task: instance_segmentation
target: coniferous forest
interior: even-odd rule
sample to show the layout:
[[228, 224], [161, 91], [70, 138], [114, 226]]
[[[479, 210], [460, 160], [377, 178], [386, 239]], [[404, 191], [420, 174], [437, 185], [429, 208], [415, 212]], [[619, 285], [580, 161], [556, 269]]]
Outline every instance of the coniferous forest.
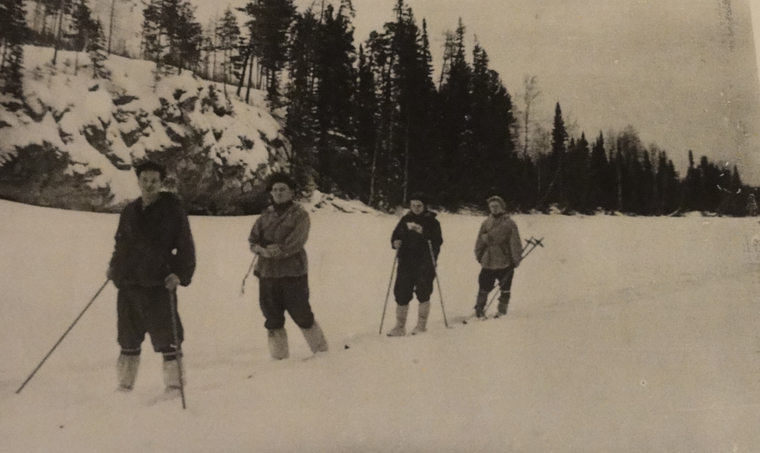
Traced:
[[693, 211], [746, 216], [754, 188], [744, 185], [737, 167], [726, 167], [689, 153], [687, 171], [678, 173], [666, 149], [642, 142], [634, 125], [618, 130], [571, 133], [564, 120], [562, 106], [556, 102], [551, 125], [536, 121], [535, 100], [540, 94], [539, 77], [525, 77], [523, 86], [507, 88], [489, 62], [488, 51], [475, 40], [470, 49], [464, 44], [470, 32], [462, 20], [446, 33], [442, 61], [433, 62], [426, 20], [417, 17], [404, 0], [389, 4], [394, 17], [362, 42], [354, 36], [352, 0], [325, 2], [299, 12], [292, 0], [252, 0], [241, 10], [228, 10], [207, 24], [199, 23], [188, 0], [149, 0], [144, 3], [140, 55], [129, 55], [123, 44], [116, 43], [94, 16], [86, 0], [0, 0], [0, 92], [15, 99], [22, 98], [23, 44], [32, 44], [88, 53], [93, 63], [93, 77], [109, 77], [101, 62], [112, 52], [157, 63], [155, 78], [190, 70], [195, 76], [224, 83], [224, 95], [250, 100], [252, 90], [264, 90], [270, 111], [279, 119], [289, 143], [289, 169], [306, 190], [317, 189], [389, 211], [405, 203], [413, 192], [426, 192], [436, 207], [452, 210], [467, 208], [483, 209], [486, 196], [500, 194], [515, 212], [554, 211], [569, 213], [620, 212], [639, 215], [670, 215]]

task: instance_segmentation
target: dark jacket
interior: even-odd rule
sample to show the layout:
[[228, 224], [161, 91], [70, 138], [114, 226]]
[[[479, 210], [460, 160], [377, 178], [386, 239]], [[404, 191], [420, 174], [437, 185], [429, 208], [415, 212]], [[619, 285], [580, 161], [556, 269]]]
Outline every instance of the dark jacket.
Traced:
[[304, 247], [308, 238], [310, 227], [310, 221], [308, 213], [298, 204], [293, 202], [285, 210], [279, 210], [272, 206], [266, 209], [256, 221], [253, 226], [249, 238], [249, 244], [253, 246], [258, 245], [265, 248], [271, 245], [279, 245], [279, 251], [275, 256], [269, 257], [259, 256], [255, 269], [255, 275], [261, 278], [297, 277], [308, 274], [308, 264], [307, 255]]
[[155, 202], [143, 209], [143, 203], [141, 198], [130, 203], [122, 210], [115, 238], [115, 246], [109, 268], [109, 275], [116, 287], [135, 286], [151, 287], [164, 285], [165, 278], [172, 273], [178, 276], [182, 287], [190, 284], [196, 265], [194, 244], [187, 214], [177, 196], [171, 193], [163, 192]]
[[[425, 210], [418, 215], [410, 212], [403, 216], [393, 231], [391, 238], [391, 243], [396, 240], [402, 241], [398, 254], [399, 265], [407, 265], [432, 264], [428, 242], [430, 241], [435, 258], [437, 259], [441, 246], [443, 242], [440, 224], [436, 218], [436, 214], [427, 210]], [[421, 234], [409, 228], [408, 223], [414, 223], [422, 226], [423, 232]]]

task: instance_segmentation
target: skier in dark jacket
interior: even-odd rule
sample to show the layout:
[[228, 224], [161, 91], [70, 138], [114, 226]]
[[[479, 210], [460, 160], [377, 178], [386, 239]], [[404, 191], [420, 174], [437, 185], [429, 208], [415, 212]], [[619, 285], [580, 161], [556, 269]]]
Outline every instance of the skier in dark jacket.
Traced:
[[[176, 194], [160, 191], [167, 172], [162, 165], [149, 161], [135, 167], [142, 196], [127, 205], [122, 211], [115, 237], [115, 246], [107, 275], [118, 289], [117, 304], [118, 342], [122, 349], [117, 364], [119, 391], [129, 391], [133, 388], [139, 365], [141, 345], [147, 332], [150, 336], [154, 350], [163, 354], [163, 372], [164, 382], [168, 391], [179, 390], [181, 383], [180, 367], [177, 359], [183, 337], [183, 330], [178, 313], [173, 320], [176, 307], [172, 307], [172, 299], [176, 300], [176, 287], [190, 285], [196, 264], [194, 243], [187, 214]], [[175, 321], [180, 345], [175, 339], [174, 330]]]
[[267, 189], [273, 199], [273, 205], [268, 207], [255, 222], [248, 238], [250, 250], [259, 256], [253, 273], [259, 278], [259, 304], [265, 318], [270, 354], [277, 361], [289, 357], [287, 334], [284, 327], [286, 310], [301, 330], [310, 348], [314, 354], [327, 351], [328, 346], [320, 326], [316, 323], [309, 301], [308, 270], [307, 254], [304, 248], [309, 235], [310, 223], [308, 212], [292, 199], [296, 188], [294, 181], [287, 174], [275, 173], [269, 179]]
[[443, 242], [441, 228], [435, 214], [427, 209], [427, 199], [423, 194], [417, 193], [410, 196], [410, 211], [403, 216], [393, 231], [391, 239], [392, 247], [397, 250], [398, 261], [397, 276], [394, 288], [394, 294], [397, 305], [397, 325], [389, 332], [387, 336], [404, 336], [406, 332], [405, 326], [410, 303], [415, 293], [419, 302], [418, 322], [411, 334], [425, 333], [430, 307], [430, 297], [432, 293], [435, 274], [435, 264]]

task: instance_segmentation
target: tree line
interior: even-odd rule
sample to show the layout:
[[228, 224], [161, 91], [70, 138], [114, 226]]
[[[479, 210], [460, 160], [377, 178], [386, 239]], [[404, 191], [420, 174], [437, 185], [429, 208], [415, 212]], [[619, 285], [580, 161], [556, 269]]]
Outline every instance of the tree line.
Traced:
[[[225, 96], [229, 89], [248, 102], [252, 88], [265, 90], [271, 111], [282, 120], [290, 145], [291, 172], [304, 187], [333, 193], [388, 210], [407, 201], [411, 192], [424, 191], [443, 208], [482, 207], [485, 196], [498, 193], [517, 211], [557, 209], [564, 212], [592, 213], [600, 209], [645, 215], [664, 215], [694, 210], [741, 216], [752, 188], [743, 185], [737, 168], [720, 167], [702, 156], [697, 164], [689, 151], [689, 169], [681, 178], [666, 151], [655, 145], [644, 145], [633, 127], [599, 134], [589, 141], [583, 131], [578, 137], [569, 133], [557, 102], [551, 131], [536, 122], [534, 102], [539, 95], [536, 77], [525, 77], [520, 110], [476, 38], [471, 51], [465, 47], [466, 29], [461, 19], [454, 30], [446, 32], [441, 66], [435, 75], [426, 21], [419, 22], [405, 0], [395, 0], [393, 19], [356, 46], [354, 35], [355, 10], [350, 0], [323, 1], [299, 12], [291, 0], [252, 0], [238, 11], [228, 9], [204, 26], [196, 21], [192, 5], [186, 0], [146, 0], [141, 37], [142, 58], [156, 62], [156, 77], [185, 70], [222, 83]], [[85, 0], [40, 0], [36, 5], [43, 10], [36, 34], [45, 37], [45, 29], [57, 31], [54, 47], [89, 51], [93, 61], [102, 61], [104, 42], [102, 27], [91, 16]], [[1, 80], [3, 92], [18, 94], [23, 55], [21, 45], [33, 35], [25, 25], [24, 0], [2, 0], [0, 7]], [[57, 12], [57, 27], [48, 26], [50, 12]]]

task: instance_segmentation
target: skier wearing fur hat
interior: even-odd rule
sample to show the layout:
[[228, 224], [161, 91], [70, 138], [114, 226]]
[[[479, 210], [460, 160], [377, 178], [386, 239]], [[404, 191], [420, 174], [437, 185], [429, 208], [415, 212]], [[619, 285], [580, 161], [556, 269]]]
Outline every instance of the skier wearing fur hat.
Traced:
[[427, 199], [422, 193], [415, 193], [410, 198], [410, 211], [399, 222], [393, 231], [391, 239], [392, 247], [397, 250], [398, 263], [394, 294], [397, 305], [396, 315], [397, 325], [388, 332], [388, 336], [404, 336], [406, 332], [405, 326], [410, 302], [415, 294], [419, 302], [418, 315], [418, 322], [411, 335], [425, 332], [430, 308], [430, 297], [432, 293], [435, 274], [435, 264], [443, 241], [440, 224], [436, 218], [436, 214], [427, 209]]
[[304, 247], [309, 235], [310, 225], [309, 215], [299, 204], [294, 202], [293, 197], [296, 186], [293, 180], [285, 173], [275, 173], [269, 179], [267, 189], [274, 203], [264, 211], [254, 224], [248, 239], [251, 251], [259, 256], [253, 273], [259, 278], [259, 299], [260, 307], [265, 318], [270, 353], [273, 358], [279, 360], [289, 357], [287, 334], [284, 327], [286, 310], [301, 330], [310, 348], [313, 353], [327, 351], [328, 346], [320, 326], [316, 323], [309, 301], [308, 270], [307, 254]]
[[481, 318], [485, 317], [484, 311], [488, 296], [496, 280], [501, 290], [496, 318], [505, 315], [510, 298], [510, 293], [514, 271], [520, 264], [522, 249], [522, 244], [517, 226], [511, 218], [506, 214], [506, 204], [500, 196], [493, 196], [487, 199], [489, 209], [491, 213], [481, 226], [475, 245], [475, 255], [482, 268], [478, 278], [479, 284], [479, 290], [477, 295], [475, 309], [477, 317]]

